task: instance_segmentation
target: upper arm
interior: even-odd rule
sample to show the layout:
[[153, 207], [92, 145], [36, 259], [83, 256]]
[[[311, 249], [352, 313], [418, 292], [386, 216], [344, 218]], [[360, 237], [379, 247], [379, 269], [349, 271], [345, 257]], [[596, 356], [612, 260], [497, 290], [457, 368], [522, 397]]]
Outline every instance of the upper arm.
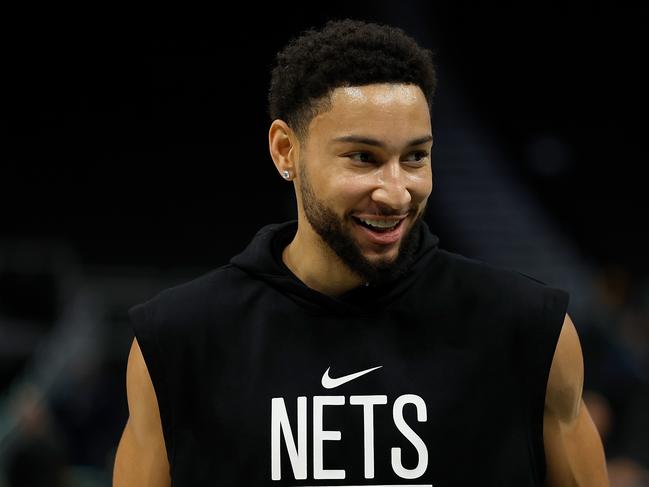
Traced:
[[582, 351], [577, 333], [570, 317], [566, 314], [557, 344], [549, 374], [546, 392], [545, 410], [564, 422], [573, 421], [579, 413], [583, 389], [583, 380], [584, 372]]
[[547, 470], [547, 481], [549, 486], [604, 486], [608, 485], [604, 453], [601, 440], [582, 399], [584, 370], [582, 352], [577, 333], [571, 318], [566, 314], [550, 369], [546, 391], [543, 432]]
[[134, 339], [129, 353], [126, 380], [129, 417], [117, 450], [113, 474], [113, 487], [139, 486], [152, 487], [166, 487], [170, 485], [169, 467], [156, 394], [142, 353], [136, 339]]

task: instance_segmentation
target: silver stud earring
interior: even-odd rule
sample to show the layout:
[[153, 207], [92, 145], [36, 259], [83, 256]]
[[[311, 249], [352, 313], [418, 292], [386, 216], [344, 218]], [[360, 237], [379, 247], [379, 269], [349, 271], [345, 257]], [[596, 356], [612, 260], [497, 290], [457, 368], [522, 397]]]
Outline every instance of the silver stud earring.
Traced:
[[285, 179], [289, 179], [290, 178], [290, 174], [289, 171], [285, 170], [284, 169], [283, 175]]

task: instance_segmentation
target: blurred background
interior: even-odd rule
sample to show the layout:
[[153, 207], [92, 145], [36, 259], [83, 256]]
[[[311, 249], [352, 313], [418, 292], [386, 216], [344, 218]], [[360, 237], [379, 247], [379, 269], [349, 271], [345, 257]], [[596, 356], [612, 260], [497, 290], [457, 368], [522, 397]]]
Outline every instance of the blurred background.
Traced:
[[485, 8], [458, 1], [383, 1], [314, 5], [222, 6], [208, 13], [186, 9], [180, 12], [87, 11], [26, 12], [5, 16], [0, 131], [0, 486], [110, 486], [115, 451], [128, 415], [125, 388], [126, 359], [133, 336], [126, 313], [129, 307], [166, 288], [223, 265], [246, 245], [261, 225], [295, 218], [293, 187], [280, 179], [268, 154], [266, 96], [275, 53], [295, 34], [331, 19], [349, 17], [397, 25], [434, 52], [440, 81], [434, 108], [433, 189], [426, 220], [443, 248], [528, 274], [571, 293], [570, 313], [579, 331], [585, 360], [585, 400], [604, 440], [612, 486], [649, 486], [649, 239], [645, 174], [649, 106], [646, 68], [648, 9], [598, 2], [584, 3], [572, 9], [541, 3]]

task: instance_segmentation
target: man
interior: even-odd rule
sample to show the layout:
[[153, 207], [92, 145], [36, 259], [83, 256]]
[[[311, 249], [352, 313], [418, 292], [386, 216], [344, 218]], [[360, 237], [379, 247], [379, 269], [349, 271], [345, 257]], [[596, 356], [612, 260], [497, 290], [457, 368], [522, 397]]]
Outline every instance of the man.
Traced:
[[348, 20], [327, 23], [321, 31], [308, 30], [279, 53], [269, 95], [270, 116], [269, 150], [279, 174], [295, 184], [299, 219], [261, 228], [248, 247], [227, 265], [183, 285], [172, 288], [130, 310], [135, 335], [127, 366], [128, 421], [115, 458], [115, 486], [224, 485], [328, 485], [539, 486], [607, 486], [603, 446], [582, 400], [583, 364], [577, 333], [566, 311], [568, 294], [515, 272], [500, 269], [442, 250], [422, 218], [432, 189], [430, 108], [436, 80], [429, 54], [399, 29]]

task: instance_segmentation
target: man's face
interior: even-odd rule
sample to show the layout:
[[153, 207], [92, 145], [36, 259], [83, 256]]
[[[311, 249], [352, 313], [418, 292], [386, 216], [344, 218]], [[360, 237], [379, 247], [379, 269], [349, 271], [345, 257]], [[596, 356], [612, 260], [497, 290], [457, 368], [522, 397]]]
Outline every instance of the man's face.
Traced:
[[[300, 153], [297, 184], [301, 202], [301, 210], [312, 228], [349, 268], [366, 280], [375, 283], [393, 279], [406, 269], [418, 245], [419, 228], [432, 187], [430, 152], [432, 147], [430, 117], [427, 102], [419, 86], [404, 84], [376, 84], [365, 86], [338, 88], [332, 94], [332, 109], [315, 117], [311, 122], [306, 147]], [[395, 224], [395, 228], [376, 228]]]

